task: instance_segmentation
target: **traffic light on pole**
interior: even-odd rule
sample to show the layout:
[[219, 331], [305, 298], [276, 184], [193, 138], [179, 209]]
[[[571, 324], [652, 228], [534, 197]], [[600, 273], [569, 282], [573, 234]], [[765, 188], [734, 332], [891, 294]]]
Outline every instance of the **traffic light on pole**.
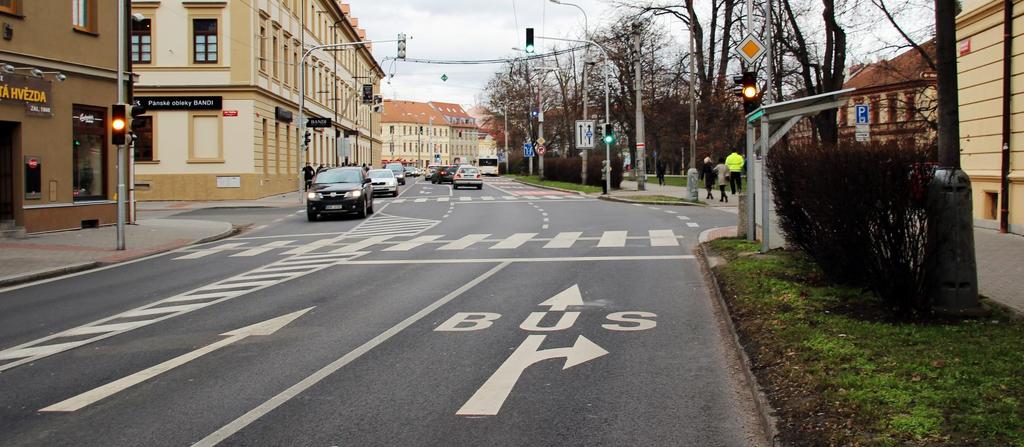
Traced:
[[535, 49], [534, 36], [534, 28], [526, 28], [526, 40], [525, 53], [534, 53]]
[[403, 33], [398, 35], [398, 42], [397, 59], [405, 60], [406, 54], [407, 42], [406, 35]]
[[307, 130], [304, 135], [304, 142], [303, 147], [308, 150], [309, 144], [310, 146], [311, 136], [311, 132]]
[[114, 104], [111, 108], [111, 143], [114, 145], [122, 145], [126, 143], [126, 136], [128, 124], [127, 119], [128, 114], [127, 111], [128, 106], [125, 104]]
[[760, 93], [757, 86], [757, 80], [756, 73], [752, 72], [745, 72], [740, 76], [735, 76], [734, 81], [736, 84], [736, 94], [743, 99], [744, 111], [747, 115], [757, 109], [760, 101]]
[[603, 126], [603, 141], [607, 144], [612, 144], [615, 142], [614, 127], [611, 123], [605, 123]]

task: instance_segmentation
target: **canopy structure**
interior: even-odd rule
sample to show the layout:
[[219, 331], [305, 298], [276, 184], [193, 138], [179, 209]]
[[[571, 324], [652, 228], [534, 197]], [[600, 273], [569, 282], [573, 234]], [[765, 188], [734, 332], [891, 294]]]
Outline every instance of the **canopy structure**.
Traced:
[[[758, 224], [761, 229], [762, 252], [783, 246], [784, 239], [777, 229], [775, 210], [772, 204], [772, 195], [764, 162], [771, 147], [786, 135], [796, 123], [805, 117], [816, 114], [824, 110], [835, 109], [845, 104], [854, 89], [847, 89], [766, 105], [746, 116], [746, 158], [748, 164], [747, 239], [752, 241], [756, 239]], [[755, 133], [755, 124], [759, 124], [760, 129], [759, 136]]]

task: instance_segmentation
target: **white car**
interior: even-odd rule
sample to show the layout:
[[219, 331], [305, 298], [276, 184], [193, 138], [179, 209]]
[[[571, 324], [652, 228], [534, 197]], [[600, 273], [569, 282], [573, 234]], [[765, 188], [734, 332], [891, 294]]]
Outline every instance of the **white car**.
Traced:
[[479, 190], [481, 190], [483, 185], [480, 172], [475, 166], [463, 165], [458, 169], [453, 177], [452, 184], [454, 190], [464, 186], [475, 187]]
[[371, 180], [374, 194], [391, 194], [392, 197], [397, 197], [399, 194], [398, 180], [395, 176], [393, 171], [389, 169], [373, 169], [368, 172], [368, 175]]

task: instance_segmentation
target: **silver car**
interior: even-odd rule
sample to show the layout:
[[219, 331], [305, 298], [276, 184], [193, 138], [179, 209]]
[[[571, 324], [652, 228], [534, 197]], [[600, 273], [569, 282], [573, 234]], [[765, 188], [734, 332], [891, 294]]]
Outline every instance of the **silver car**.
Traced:
[[463, 165], [459, 168], [453, 177], [452, 183], [454, 190], [464, 186], [475, 187], [479, 190], [482, 189], [483, 183], [480, 172], [476, 167]]
[[400, 163], [388, 163], [384, 168], [391, 170], [396, 178], [398, 183], [402, 185], [406, 184], [405, 179], [405, 167]]
[[368, 172], [368, 176], [371, 180], [374, 194], [391, 194], [392, 197], [398, 197], [399, 191], [398, 180], [390, 169], [373, 169]]

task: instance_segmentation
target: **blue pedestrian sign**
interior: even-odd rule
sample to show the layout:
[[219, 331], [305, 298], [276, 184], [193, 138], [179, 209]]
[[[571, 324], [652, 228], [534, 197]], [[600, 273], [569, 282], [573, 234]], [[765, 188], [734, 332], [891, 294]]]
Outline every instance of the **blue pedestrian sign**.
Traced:
[[529, 143], [525, 143], [523, 147], [525, 157], [533, 157], [534, 155], [534, 149], [533, 145]]
[[855, 105], [855, 114], [856, 120], [855, 124], [860, 125], [865, 125], [870, 124], [869, 119], [869, 105]]

